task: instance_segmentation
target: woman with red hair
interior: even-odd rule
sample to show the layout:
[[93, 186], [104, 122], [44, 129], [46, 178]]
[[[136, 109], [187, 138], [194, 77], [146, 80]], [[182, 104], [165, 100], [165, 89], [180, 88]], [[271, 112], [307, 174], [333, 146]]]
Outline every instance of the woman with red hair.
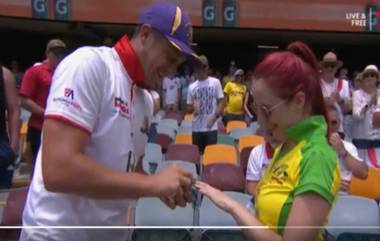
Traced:
[[258, 116], [258, 121], [268, 134], [282, 143], [275, 151], [273, 158], [258, 185], [255, 203], [256, 216], [254, 216], [241, 205], [222, 192], [200, 181], [195, 184], [199, 191], [208, 197], [219, 207], [232, 215], [238, 224], [242, 226], [263, 226], [263, 229], [242, 229], [249, 240], [270, 241], [282, 240], [287, 241], [309, 241], [322, 240], [323, 228], [317, 228], [326, 225], [328, 215], [338, 194], [340, 177], [338, 159], [334, 151], [329, 144], [327, 138], [327, 118], [324, 101], [319, 81], [318, 63], [313, 53], [308, 46], [300, 42], [295, 42], [288, 46], [287, 51], [275, 52], [268, 55], [255, 69], [252, 80], [252, 92]]

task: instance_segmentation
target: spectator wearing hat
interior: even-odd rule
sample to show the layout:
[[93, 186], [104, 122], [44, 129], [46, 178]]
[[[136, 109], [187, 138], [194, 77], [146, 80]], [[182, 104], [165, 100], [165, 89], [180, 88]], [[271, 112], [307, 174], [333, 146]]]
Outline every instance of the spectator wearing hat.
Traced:
[[244, 98], [246, 94], [247, 88], [244, 82], [245, 78], [244, 76], [244, 72], [241, 68], [235, 71], [233, 77], [233, 81], [227, 83], [227, 84], [224, 88], [225, 99], [226, 107], [225, 107], [223, 120], [225, 125], [232, 120], [245, 120], [244, 109]]
[[336, 105], [332, 105], [327, 108], [328, 117], [329, 141], [336, 152], [339, 158], [340, 170], [341, 183], [340, 184], [340, 194], [347, 194], [349, 187], [351, 181], [352, 175], [360, 179], [366, 179], [368, 174], [368, 168], [365, 162], [359, 157], [357, 148], [350, 142], [343, 140], [338, 133], [341, 120], [339, 114], [338, 109]]
[[362, 158], [369, 166], [380, 167], [380, 128], [378, 114], [380, 110], [379, 92], [376, 86], [376, 84], [379, 79], [379, 73], [378, 68], [374, 65], [367, 65], [362, 74], [361, 89], [357, 90], [353, 92], [353, 116], [356, 121], [354, 128], [353, 135], [354, 139], [353, 142], [358, 149], [360, 158]]
[[[338, 59], [335, 53], [329, 52], [324, 55], [323, 59], [320, 63], [322, 71], [322, 75], [321, 86], [323, 94], [325, 99], [329, 105], [334, 104], [338, 105], [342, 121], [343, 119], [343, 113], [347, 113], [351, 112], [349, 102], [350, 98], [350, 94], [349, 83], [346, 79], [341, 79], [335, 77], [338, 70], [344, 63]], [[343, 135], [344, 131], [343, 127], [344, 123], [341, 123], [340, 129], [340, 133]]]
[[32, 66], [25, 72], [19, 93], [21, 97], [21, 106], [32, 114], [28, 123], [27, 141], [30, 142], [33, 158], [33, 164], [36, 159], [41, 139], [41, 132], [43, 124], [43, 117], [49, 92], [53, 74], [55, 69], [63, 58], [66, 50], [66, 45], [61, 39], [53, 39], [48, 42], [45, 53], [46, 53], [46, 59], [40, 64]]
[[197, 80], [189, 86], [187, 101], [188, 107], [188, 112], [194, 112], [194, 116], [192, 122], [192, 136], [193, 144], [198, 146], [200, 152], [203, 153], [206, 146], [218, 143], [217, 142], [217, 121], [221, 115], [223, 110], [224, 104], [223, 97], [224, 99], [223, 91], [219, 80], [208, 75], [209, 65], [207, 57], [203, 55], [199, 57], [200, 62], [194, 69]]

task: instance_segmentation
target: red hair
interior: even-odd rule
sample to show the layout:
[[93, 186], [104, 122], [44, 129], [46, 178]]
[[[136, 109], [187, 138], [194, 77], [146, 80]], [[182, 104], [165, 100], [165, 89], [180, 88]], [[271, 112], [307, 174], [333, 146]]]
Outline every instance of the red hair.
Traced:
[[285, 99], [293, 97], [297, 92], [302, 91], [306, 97], [306, 105], [311, 105], [311, 115], [323, 115], [327, 122], [327, 114], [324, 99], [321, 88], [320, 83], [319, 65], [315, 56], [311, 49], [304, 43], [298, 41], [290, 44], [286, 51], [275, 52], [268, 55], [256, 67], [253, 75], [255, 79], [264, 79], [268, 85], [278, 97]]

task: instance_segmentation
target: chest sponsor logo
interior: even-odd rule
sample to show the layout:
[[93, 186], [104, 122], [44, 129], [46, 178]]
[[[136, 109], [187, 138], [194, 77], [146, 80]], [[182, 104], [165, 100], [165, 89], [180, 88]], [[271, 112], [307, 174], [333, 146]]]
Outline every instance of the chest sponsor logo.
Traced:
[[118, 112], [122, 117], [130, 119], [130, 113], [129, 109], [128, 102], [124, 100], [120, 97], [115, 97], [114, 102], [114, 107], [117, 113]]
[[271, 180], [281, 185], [282, 184], [288, 179], [288, 165], [286, 164], [280, 164], [276, 166], [271, 170], [270, 176], [271, 174]]

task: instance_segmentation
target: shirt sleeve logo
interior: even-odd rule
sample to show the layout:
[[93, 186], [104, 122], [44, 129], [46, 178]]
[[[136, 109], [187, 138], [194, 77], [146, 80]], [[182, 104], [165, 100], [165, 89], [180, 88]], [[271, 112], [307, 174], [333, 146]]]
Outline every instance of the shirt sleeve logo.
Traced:
[[74, 98], [74, 92], [73, 90], [69, 88], [65, 88], [64, 91], [64, 96], [67, 98], [71, 98], [72, 101]]

